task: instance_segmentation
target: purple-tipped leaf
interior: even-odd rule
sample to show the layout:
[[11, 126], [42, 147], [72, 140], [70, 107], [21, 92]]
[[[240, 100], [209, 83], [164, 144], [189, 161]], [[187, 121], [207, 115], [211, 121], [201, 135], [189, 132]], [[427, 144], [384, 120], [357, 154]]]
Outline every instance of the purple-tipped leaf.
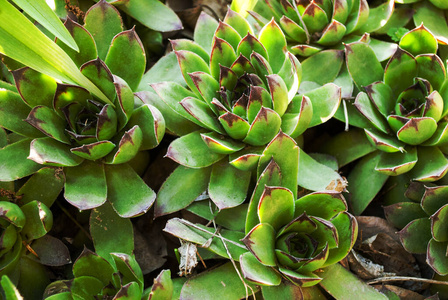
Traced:
[[263, 193], [260, 198], [258, 206], [258, 216], [261, 223], [268, 224], [272, 226], [276, 231], [289, 222], [293, 218], [294, 214], [294, 201], [292, 192], [285, 188], [279, 187], [273, 187], [265, 186]]
[[213, 151], [209, 149], [209, 148], [202, 139], [200, 132], [196, 131], [175, 140], [171, 143], [165, 156], [172, 159], [178, 163], [187, 167], [194, 168], [203, 168], [211, 165], [222, 159], [224, 156], [224, 154], [220, 154]]
[[67, 166], [71, 167], [81, 164], [84, 159], [70, 152], [70, 148], [66, 145], [62, 144], [55, 140], [47, 137], [45, 138], [35, 139], [31, 142], [30, 147], [28, 159], [40, 164], [52, 166]]
[[69, 18], [67, 18], [64, 24], [67, 29], [79, 48], [79, 51], [76, 51], [70, 47], [66, 46], [64, 42], [56, 38], [56, 44], [63, 49], [65, 53], [67, 53], [74, 62], [79, 67], [88, 61], [95, 59], [97, 56], [97, 51], [95, 43], [93, 38], [91, 34], [82, 26], [76, 22]]
[[23, 68], [19, 69], [12, 72], [17, 89], [21, 96], [23, 100], [31, 107], [39, 105], [43, 105], [51, 107], [53, 100], [54, 95], [56, 88], [56, 81], [51, 77], [44, 74], [38, 72], [28, 67]]
[[409, 171], [416, 165], [418, 159], [417, 156], [417, 147], [408, 148], [406, 152], [402, 153], [403, 152], [395, 152], [391, 153], [383, 152], [379, 161], [375, 168], [375, 170], [389, 176], [395, 176], [400, 175]]
[[[122, 19], [117, 9], [105, 1], [100, 1], [91, 7], [86, 13], [84, 20], [84, 26], [94, 38], [98, 53], [98, 57], [103, 60], [105, 59], [110, 45], [113, 38], [116, 34], [120, 33], [123, 29]], [[107, 26], [105, 26], [105, 22], [107, 22]]]
[[115, 87], [113, 83], [114, 82], [112, 73], [103, 61], [98, 58], [87, 62], [83, 64], [80, 68], [81, 73], [89, 79], [93, 83], [106, 95], [109, 100], [114, 101], [116, 94]]
[[250, 252], [246, 252], [240, 256], [240, 264], [243, 275], [245, 279], [258, 285], [269, 286], [278, 286], [281, 282], [281, 275], [275, 270], [260, 263], [254, 255]]
[[275, 252], [274, 250], [275, 246], [275, 229], [268, 223], [260, 223], [251, 230], [242, 240], [242, 241], [255, 257], [259, 262], [266, 266], [276, 266], [277, 264]]
[[134, 28], [117, 34], [113, 39], [106, 57], [105, 62], [111, 72], [125, 80], [132, 90], [136, 90], [144, 73], [146, 66], [146, 57], [143, 45]]

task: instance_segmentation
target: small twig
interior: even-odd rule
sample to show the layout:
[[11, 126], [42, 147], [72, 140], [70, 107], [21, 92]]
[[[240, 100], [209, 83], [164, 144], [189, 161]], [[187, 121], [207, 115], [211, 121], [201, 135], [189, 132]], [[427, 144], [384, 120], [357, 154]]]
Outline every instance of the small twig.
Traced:
[[[223, 244], [227, 254], [233, 266], [245, 288], [246, 294], [246, 300], [250, 297], [249, 296], [248, 288], [251, 290], [254, 300], [256, 300], [255, 292], [254, 291], [244, 280], [233, 258], [232, 257], [230, 252], [224, 240], [224, 239], [220, 233], [217, 233], [217, 235], [221, 240]], [[216, 228], [216, 224], [214, 220], [213, 219], [213, 224], [216, 232], [218, 232], [218, 229]]]
[[[210, 232], [209, 231], [202, 228], [188, 221], [183, 219], [179, 219], [179, 222], [183, 223], [183, 224], [191, 227], [208, 234], [213, 235], [215, 234]], [[225, 240], [228, 242], [246, 250], [248, 249], [244, 246], [238, 243], [223, 237], [221, 238]]]
[[382, 277], [370, 280], [366, 282], [366, 283], [370, 285], [378, 283], [386, 282], [391, 281], [411, 281], [422, 282], [426, 283], [444, 285], [448, 285], [448, 281], [442, 281], [430, 279], [414, 277], [398, 276], [388, 276], [386, 277]]
[[71, 215], [66, 208], [64, 208], [57, 200], [56, 203], [63, 212], [68, 216], [70, 220], [76, 224], [84, 233], [92, 242], [92, 238], [87, 230], [72, 216]]
[[22, 241], [22, 243], [30, 253], [31, 253], [39, 259], [41, 258], [38, 255], [31, 247], [26, 241]]

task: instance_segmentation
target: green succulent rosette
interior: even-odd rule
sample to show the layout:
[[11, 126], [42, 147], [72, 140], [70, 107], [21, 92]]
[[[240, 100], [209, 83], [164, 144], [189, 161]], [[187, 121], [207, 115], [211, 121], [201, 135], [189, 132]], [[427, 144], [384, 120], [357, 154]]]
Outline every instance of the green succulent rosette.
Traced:
[[132, 256], [122, 253], [111, 253], [110, 255], [113, 259], [113, 263], [86, 248], [73, 264], [73, 279], [56, 281], [48, 285], [44, 293], [44, 299], [92, 299], [96, 298], [127, 299], [142, 299], [144, 283], [143, 280], [143, 274], [138, 264]]
[[401, 229], [399, 235], [403, 246], [408, 252], [418, 254], [426, 254], [426, 261], [431, 268], [439, 275], [448, 275], [448, 261], [446, 256], [446, 252], [448, 247], [448, 237], [446, 229], [448, 220], [447, 219], [448, 203], [447, 199], [448, 193], [448, 186], [444, 185], [424, 184], [415, 182], [410, 184], [403, 196], [393, 204], [384, 207], [385, 214], [388, 221], [396, 227]]
[[[28, 138], [0, 150], [0, 157], [5, 158], [20, 153], [21, 159], [27, 151], [28, 160], [14, 160], [26, 166], [15, 171], [13, 165], [2, 173], [2, 180], [12, 180], [29, 175], [36, 171], [36, 166], [49, 166], [62, 167], [66, 178], [64, 195], [68, 202], [82, 210], [98, 207], [108, 200], [121, 217], [132, 217], [146, 212], [155, 200], [155, 194], [143, 181], [138, 174], [143, 172], [148, 160], [147, 150], [156, 147], [162, 138], [165, 130], [164, 119], [159, 111], [136, 96], [133, 91], [137, 88], [146, 66], [145, 52], [134, 29], [124, 31], [121, 18], [116, 8], [102, 1], [92, 7], [86, 14], [84, 27], [68, 19], [64, 24], [79, 46], [80, 51], [76, 52], [58, 41], [56, 42], [72, 59], [85, 77], [95, 84], [108, 99], [107, 103], [95, 97], [84, 88], [70, 83], [61, 83], [50, 77], [25, 67], [13, 71], [17, 92], [5, 89], [1, 91], [0, 104], [3, 108], [1, 125], [7, 129]], [[98, 57], [100, 48], [105, 48], [107, 54], [103, 60]], [[98, 23], [99, 19], [108, 21], [106, 25]]]
[[259, 174], [258, 181], [250, 201], [246, 221], [246, 235], [242, 240], [250, 252], [242, 254], [240, 258], [241, 268], [245, 278], [257, 284], [268, 286], [278, 286], [284, 277], [296, 285], [303, 287], [313, 286], [322, 280], [315, 271], [338, 262], [346, 256], [353, 246], [357, 235], [357, 223], [355, 218], [347, 212], [347, 205], [341, 194], [333, 191], [315, 192], [298, 198], [293, 183], [296, 172], [298, 148], [288, 136], [279, 134], [267, 147], [258, 167]]
[[[227, 215], [225, 209], [212, 216], [207, 216], [208, 204], [195, 203], [188, 210], [212, 221], [224, 228], [216, 229], [176, 218], [169, 220], [164, 230], [187, 242], [193, 243], [204, 249], [214, 253], [220, 257], [229, 258], [239, 262], [241, 274], [248, 283], [260, 286], [263, 294], [278, 291], [285, 291], [292, 287], [298, 294], [304, 294], [307, 289], [319, 283], [322, 279], [319, 275], [319, 270], [336, 263], [345, 257], [353, 247], [357, 234], [357, 223], [355, 218], [347, 212], [347, 205], [341, 194], [334, 191], [313, 192], [302, 197], [297, 197], [297, 186], [299, 149], [295, 141], [281, 131], [265, 148], [257, 166], [257, 182], [249, 203], [230, 209]], [[204, 280], [208, 277], [212, 278], [213, 272], [203, 274]], [[201, 252], [201, 256], [209, 257], [206, 253]]]
[[[71, 262], [67, 247], [59, 240], [47, 234], [53, 227], [53, 215], [50, 208], [62, 190], [64, 183], [64, 177], [58, 168], [45, 167], [37, 171], [25, 181], [0, 181], [0, 276], [7, 275], [18, 288], [23, 296], [31, 299], [41, 297], [43, 291], [50, 281], [47, 271], [46, 266], [62, 266]], [[14, 146], [16, 137], [14, 133], [6, 134], [6, 131], [0, 128], [0, 143], [1, 148]], [[1, 137], [6, 137], [5, 141]]]
[[[443, 177], [448, 170], [448, 161], [444, 155], [444, 147], [448, 141], [446, 133], [448, 128], [445, 116], [448, 112], [446, 92], [446, 72], [444, 64], [436, 54], [437, 48], [437, 42], [435, 38], [423, 25], [407, 33], [401, 40], [398, 49], [388, 62], [384, 71], [366, 44], [354, 43], [346, 46], [347, 63], [349, 71], [355, 83], [361, 91], [357, 96], [353, 106], [363, 116], [362, 120], [367, 138], [378, 151], [381, 157], [375, 169], [387, 175], [396, 176], [410, 171], [412, 179], [418, 181], [435, 181]], [[368, 66], [371, 71], [368, 75], [363, 75], [363, 66]], [[365, 63], [360, 65], [361, 55]], [[431, 164], [425, 163], [431, 159]]]
[[251, 15], [261, 24], [265, 24], [270, 18], [274, 18], [278, 23], [286, 36], [292, 53], [300, 56], [307, 57], [313, 55], [326, 48], [333, 48], [342, 46], [342, 42], [346, 43], [358, 35], [358, 36], [378, 30], [383, 26], [391, 16], [394, 8], [394, 1], [386, 1], [379, 6], [372, 9], [366, 0], [359, 0], [349, 1], [345, 0], [303, 1], [295, 1], [283, 0], [279, 1], [269, 0], [259, 2], [256, 12], [251, 12]]
[[[360, 215], [390, 176], [406, 175], [411, 181], [432, 182], [443, 178], [448, 170], [448, 161], [446, 157], [447, 133], [448, 128], [446, 116], [448, 112], [448, 101], [445, 64], [436, 54], [438, 44], [435, 36], [422, 25], [403, 36], [395, 53], [389, 60], [384, 69], [367, 43], [357, 42], [345, 45], [346, 61], [350, 75], [359, 91], [355, 99], [344, 99], [345, 114], [342, 109], [334, 116], [340, 120], [364, 130], [365, 137], [356, 129], [340, 134], [327, 144], [325, 152], [334, 155], [346, 164], [362, 157], [348, 176], [348, 180], [351, 184], [350, 190], [354, 212]], [[363, 188], [369, 181], [369, 189]], [[356, 149], [348, 150], [355, 145]]]
[[[241, 204], [245, 199], [252, 171], [256, 168], [261, 154], [266, 145], [281, 131], [297, 139], [307, 128], [318, 125], [331, 118], [340, 102], [340, 90], [335, 84], [328, 84], [302, 95], [296, 95], [300, 84], [301, 68], [299, 61], [286, 49], [286, 39], [279, 26], [273, 20], [262, 28], [258, 37], [253, 36], [254, 31], [247, 21], [230, 9], [223, 21], [219, 23], [204, 13], [200, 16], [195, 31], [195, 41], [175, 40], [171, 42], [186, 86], [173, 82], [154, 83], [152, 86], [165, 105], [167, 130], [182, 136], [170, 144], [166, 156], [181, 164], [161, 188], [156, 205], [156, 215], [163, 215], [186, 207], [201, 193], [207, 189], [211, 198], [220, 209], [231, 207]], [[176, 204], [170, 199], [179, 197], [168, 190], [173, 185], [188, 185], [188, 197]], [[194, 187], [190, 188], [194, 183], [188, 184], [190, 177], [195, 179]]]

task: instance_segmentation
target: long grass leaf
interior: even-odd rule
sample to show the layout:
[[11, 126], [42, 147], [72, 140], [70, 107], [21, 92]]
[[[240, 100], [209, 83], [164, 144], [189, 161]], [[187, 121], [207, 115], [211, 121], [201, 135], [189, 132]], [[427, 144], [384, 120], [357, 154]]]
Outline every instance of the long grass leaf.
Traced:
[[67, 54], [28, 20], [28, 19], [6, 0], [0, 0], [0, 52], [7, 56], [20, 62], [40, 72], [65, 82], [77, 84], [85, 88], [105, 102], [111, 104], [110, 100], [90, 81], [81, 73], [75, 64]]
[[30, 16], [67, 45], [76, 51], [79, 51], [79, 48], [71, 35], [52, 9], [48, 5], [45, 0], [13, 0], [13, 2], [26, 12]]

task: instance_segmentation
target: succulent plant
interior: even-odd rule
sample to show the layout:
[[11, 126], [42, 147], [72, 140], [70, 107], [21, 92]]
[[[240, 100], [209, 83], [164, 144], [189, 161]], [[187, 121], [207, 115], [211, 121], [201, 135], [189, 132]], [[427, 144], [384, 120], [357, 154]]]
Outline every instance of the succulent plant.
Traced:
[[[63, 174], [56, 168], [50, 168], [46, 167], [39, 170], [25, 181], [17, 182], [0, 182], [0, 234], [1, 247], [0, 255], [1, 259], [0, 270], [0, 276], [7, 275], [19, 289], [24, 297], [31, 298], [40, 297], [46, 286], [50, 281], [45, 266], [59, 266], [70, 263], [67, 247], [59, 240], [46, 234], [51, 230], [53, 223], [53, 215], [49, 207], [53, 204], [63, 187], [64, 181]], [[0, 128], [0, 134], [12, 141], [14, 134], [6, 135], [5, 131]], [[40, 279], [33, 279], [31, 283], [27, 281], [34, 276]], [[6, 147], [15, 145], [7, 145], [0, 143]], [[47, 259], [53, 255], [54, 259]]]
[[[261, 30], [258, 38], [253, 35], [253, 30], [247, 21], [235, 12], [229, 10], [223, 22], [218, 23], [206, 14], [202, 14], [198, 21], [195, 31], [195, 42], [184, 40], [175, 40], [171, 42], [179, 63], [187, 88], [178, 83], [166, 82], [151, 85], [164, 102], [171, 117], [166, 114], [167, 129], [182, 136], [171, 143], [166, 156], [182, 165], [170, 177], [161, 188], [156, 205], [156, 215], [166, 214], [185, 207], [207, 188], [211, 198], [220, 209], [236, 206], [244, 201], [251, 175], [265, 146], [277, 135], [280, 130], [294, 138], [298, 137], [309, 127], [321, 124], [331, 117], [340, 101], [340, 89], [332, 83], [304, 95], [296, 95], [300, 83], [301, 69], [299, 61], [287, 50], [285, 37], [276, 22], [272, 20]], [[195, 177], [194, 193], [188, 188], [190, 197], [183, 197], [183, 203], [173, 204], [172, 198], [179, 198], [169, 192], [170, 186], [184, 184], [189, 176]], [[175, 183], [179, 178], [184, 183]]]
[[117, 299], [121, 298], [134, 299], [141, 299], [143, 294], [143, 274], [138, 264], [133, 257], [127, 254], [119, 253], [110, 253], [114, 263], [109, 262], [108, 260], [85, 248], [73, 265], [73, 272], [74, 278], [70, 280], [55, 281], [48, 286], [44, 294], [44, 299], [73, 299], [106, 298]]
[[294, 142], [287, 136], [281, 133], [267, 146], [259, 165], [259, 178], [250, 202], [246, 222], [246, 235], [242, 241], [250, 251], [241, 255], [240, 260], [241, 268], [245, 278], [257, 284], [269, 286], [276, 286], [280, 284], [283, 276], [294, 284], [304, 287], [313, 286], [322, 280], [315, 271], [340, 261], [347, 255], [353, 246], [357, 235], [357, 223], [355, 218], [347, 212], [347, 205], [341, 194], [333, 191], [316, 192], [297, 198], [296, 189], [292, 182], [296, 182], [297, 157], [298, 149]]
[[446, 257], [446, 251], [448, 244], [448, 236], [446, 232], [448, 203], [447, 199], [448, 193], [448, 186], [444, 185], [426, 184], [414, 182], [407, 189], [404, 197], [397, 199], [395, 203], [384, 207], [386, 217], [388, 221], [396, 227], [402, 229], [399, 233], [400, 239], [405, 249], [411, 253], [426, 254], [426, 261], [432, 269], [440, 275], [448, 275], [448, 261]]
[[[56, 41], [74, 61], [84, 75], [96, 85], [107, 97], [107, 103], [94, 96], [81, 86], [58, 82], [51, 77], [37, 72], [27, 67], [13, 71], [18, 94], [4, 89], [5, 96], [0, 99], [2, 107], [10, 107], [3, 112], [4, 116], [0, 124], [7, 129], [32, 139], [23, 140], [20, 144], [20, 153], [28, 152], [28, 159], [42, 166], [53, 166], [62, 167], [66, 178], [64, 196], [70, 203], [83, 210], [100, 206], [108, 199], [120, 216], [131, 217], [147, 211], [155, 199], [155, 194], [143, 181], [136, 172], [142, 172], [149, 158], [146, 150], [157, 146], [164, 134], [165, 129], [162, 114], [154, 107], [144, 103], [132, 92], [138, 85], [145, 69], [145, 54], [135, 30], [122, 31], [122, 23], [119, 12], [112, 6], [102, 0], [87, 12], [84, 27], [68, 19], [65, 25], [79, 46], [79, 53]], [[31, 174], [36, 168], [36, 164], [31, 164], [27, 173], [19, 173], [20, 168], [4, 176], [14, 179]], [[6, 147], [0, 151], [0, 156], [6, 157], [18, 150], [17, 147]], [[108, 19], [107, 27], [98, 20]], [[97, 56], [104, 57], [104, 61]]]
[[[359, 90], [353, 105], [347, 104], [347, 112], [346, 116], [351, 124], [364, 129], [367, 139], [374, 148], [368, 149], [365, 155], [377, 149], [356, 167], [348, 177], [356, 213], [360, 213], [374, 197], [389, 176], [396, 176], [407, 173], [412, 180], [426, 182], [437, 181], [448, 172], [448, 161], [445, 156], [447, 140], [447, 125], [448, 101], [445, 66], [441, 59], [435, 54], [438, 46], [437, 41], [433, 34], [422, 25], [403, 36], [395, 53], [388, 62], [384, 69], [369, 46], [361, 42], [346, 44], [346, 61], [352, 79]], [[362, 187], [373, 170], [379, 172], [378, 182], [372, 181], [372, 187], [365, 191]], [[355, 130], [352, 135], [357, 135]], [[364, 72], [368, 68], [369, 72]]]
[[[292, 138], [281, 132], [265, 148], [258, 164], [258, 181], [248, 206], [245, 222], [245, 235], [237, 228], [230, 230], [217, 230], [222, 236], [216, 237], [213, 228], [193, 224], [185, 220], [171, 219], [164, 230], [186, 241], [195, 243], [221, 256], [239, 261], [243, 277], [253, 284], [262, 286], [262, 293], [269, 293], [271, 288], [289, 289], [290, 285], [305, 288], [318, 284], [322, 279], [314, 271], [336, 263], [345, 257], [353, 246], [357, 235], [357, 223], [355, 218], [347, 212], [347, 205], [341, 194], [333, 191], [314, 192], [299, 198], [297, 194], [297, 181], [299, 148]], [[228, 215], [234, 222], [238, 217], [238, 212]], [[227, 252], [223, 252], [223, 243], [227, 244]], [[246, 247], [242, 247], [239, 238]]]
[[340, 46], [354, 37], [380, 29], [392, 15], [394, 5], [394, 1], [386, 1], [382, 4], [374, 9], [370, 8], [367, 0], [357, 0], [353, 1], [339, 0], [333, 1], [329, 0], [317, 1], [296, 1], [284, 0], [280, 1], [264, 0], [265, 4], [261, 5], [264, 1], [260, 1], [260, 15], [256, 12], [251, 13], [260, 24], [265, 24], [272, 17], [277, 21], [287, 37], [292, 53], [298, 55], [306, 57], [310, 56], [328, 47], [334, 48]]

